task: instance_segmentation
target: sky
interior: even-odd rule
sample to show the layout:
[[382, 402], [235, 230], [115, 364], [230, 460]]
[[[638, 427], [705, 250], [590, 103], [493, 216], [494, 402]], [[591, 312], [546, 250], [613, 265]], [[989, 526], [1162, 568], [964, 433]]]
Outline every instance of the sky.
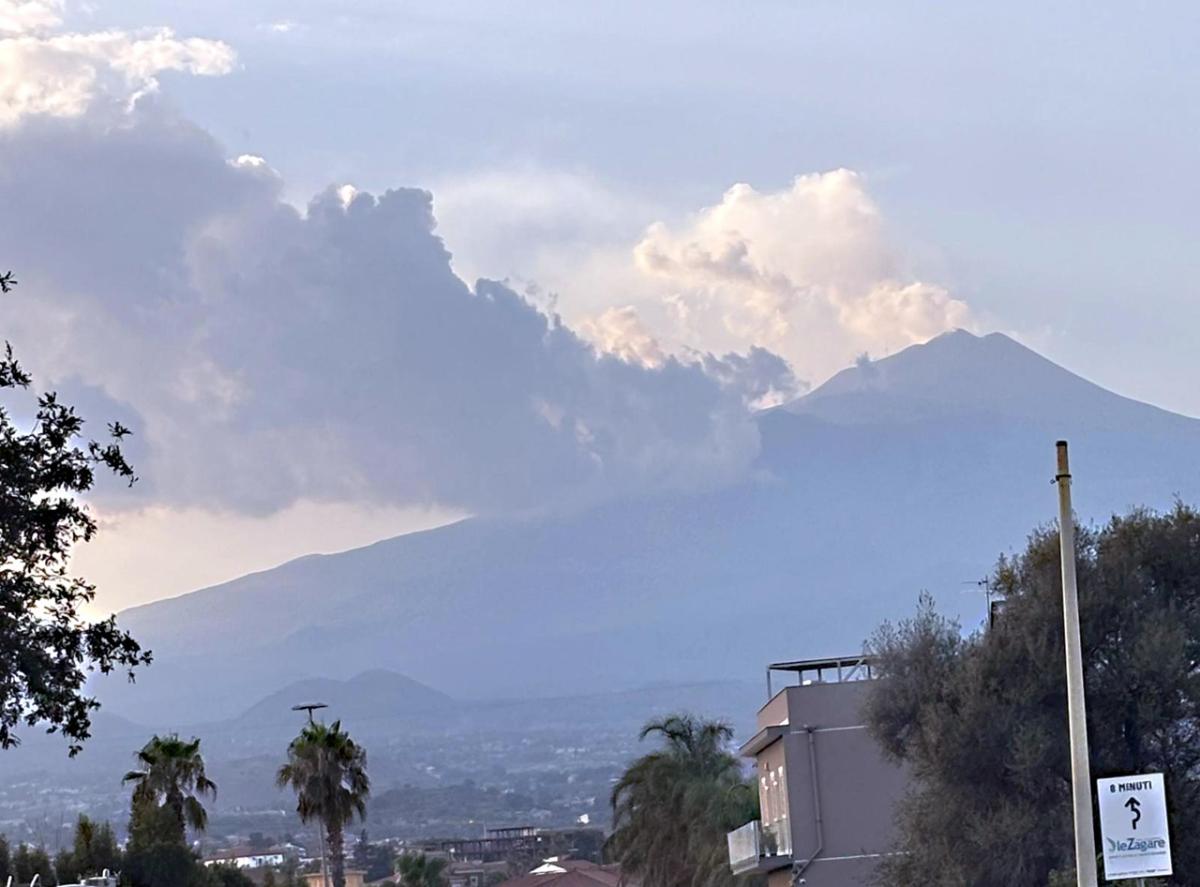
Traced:
[[1196, 6], [1179, 3], [962, 4], [751, 2], [285, 2], [0, 0], [0, 236], [22, 287], [0, 310], [0, 327], [44, 385], [60, 388], [88, 415], [117, 416], [135, 429], [132, 453], [143, 479], [134, 493], [104, 489], [93, 500], [105, 530], [77, 556], [106, 610], [189, 590], [312, 551], [333, 551], [465, 516], [584, 504], [622, 491], [716, 485], [745, 472], [758, 447], [751, 412], [801, 394], [864, 354], [876, 359], [953, 328], [1005, 332], [1113, 391], [1200, 416], [1191, 331], [1200, 320], [1198, 232]]

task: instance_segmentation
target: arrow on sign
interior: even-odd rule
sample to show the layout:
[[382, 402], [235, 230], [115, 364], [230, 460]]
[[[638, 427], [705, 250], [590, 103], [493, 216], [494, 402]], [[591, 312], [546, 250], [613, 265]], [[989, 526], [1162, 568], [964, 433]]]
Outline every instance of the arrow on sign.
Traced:
[[1133, 830], [1137, 830], [1137, 825], [1142, 815], [1140, 811], [1140, 802], [1136, 796], [1132, 796], [1125, 802], [1124, 806], [1130, 809], [1133, 816], [1132, 825]]

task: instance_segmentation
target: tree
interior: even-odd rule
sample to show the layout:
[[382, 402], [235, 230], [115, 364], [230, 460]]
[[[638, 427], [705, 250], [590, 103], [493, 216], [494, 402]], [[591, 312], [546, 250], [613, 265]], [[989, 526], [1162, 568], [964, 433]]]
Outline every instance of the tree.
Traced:
[[[1058, 535], [1053, 526], [1034, 531], [1021, 555], [1001, 559], [989, 583], [1006, 603], [991, 629], [964, 638], [957, 624], [938, 615], [926, 598], [913, 619], [879, 629], [869, 643], [884, 679], [872, 684], [866, 709], [866, 722], [888, 756], [908, 767], [913, 787], [896, 812], [901, 854], [887, 858], [879, 870], [884, 885], [1044, 885], [1060, 880], [1072, 867], [1073, 850]], [[1167, 883], [1200, 886], [1200, 836], [1190, 826], [1200, 815], [1200, 567], [1200, 513], [1180, 503], [1166, 515], [1138, 509], [1101, 527], [1077, 530], [1077, 560], [1092, 777], [1160, 771], [1166, 775], [1176, 877]]]
[[39, 885], [48, 885], [54, 887], [57, 883], [51, 859], [44, 846], [39, 845], [31, 849], [29, 853], [29, 863], [32, 873], [38, 877]]
[[337, 721], [329, 726], [319, 723], [309, 723], [288, 747], [288, 762], [279, 769], [276, 780], [279, 787], [291, 787], [298, 796], [297, 811], [303, 823], [317, 821], [324, 830], [328, 847], [331, 874], [334, 887], [345, 887], [345, 862], [344, 829], [355, 817], [364, 818], [370, 789], [366, 768], [366, 751], [354, 742]]
[[59, 883], [74, 882], [88, 876], [100, 875], [104, 870], [115, 871], [120, 869], [120, 854], [112, 828], [107, 822], [98, 825], [85, 815], [80, 815], [75, 828], [73, 847], [69, 850], [64, 849], [56, 855], [54, 867]]
[[365, 881], [371, 882], [386, 878], [393, 873], [394, 854], [391, 848], [384, 844], [372, 844], [369, 840], [365, 828], [361, 833], [354, 849], [353, 859], [355, 867], [363, 871]]
[[92, 837], [87, 864], [89, 873], [101, 873], [106, 869], [111, 872], [121, 869], [121, 853], [111, 824], [106, 821], [96, 828]]
[[55, 884], [53, 867], [48, 854], [43, 847], [33, 847], [27, 844], [21, 844], [12, 859], [13, 877], [15, 883], [19, 885], [28, 885], [38, 875], [40, 884], [47, 884], [51, 887]]
[[443, 858], [427, 856], [423, 853], [406, 852], [396, 859], [395, 869], [400, 887], [441, 887], [445, 884], [448, 861]]
[[[92, 623], [81, 612], [94, 598], [94, 587], [68, 572], [73, 546], [92, 538], [98, 526], [79, 498], [93, 488], [98, 468], [110, 471], [132, 483], [136, 479], [119, 446], [129, 431], [118, 423], [110, 424], [108, 441], [82, 440], [83, 420], [51, 391], [38, 396], [31, 429], [19, 430], [8, 410], [0, 406], [0, 611], [6, 615], [0, 622], [0, 750], [18, 744], [17, 727], [41, 724], [67, 738], [69, 753], [74, 756], [90, 734], [91, 714], [100, 704], [84, 690], [89, 673], [125, 669], [132, 680], [135, 668], [149, 663], [151, 658], [128, 633], [118, 629], [114, 616]], [[0, 393], [23, 395], [33, 382], [6, 342], [0, 357]], [[16, 284], [10, 272], [0, 275], [0, 293], [9, 293]]]
[[10, 876], [14, 874], [9, 844], [6, 836], [0, 833], [0, 883], [5, 883]]
[[217, 787], [206, 775], [204, 761], [199, 750], [200, 740], [195, 738], [185, 741], [174, 733], [161, 737], [156, 735], [137, 753], [136, 758], [142, 769], [127, 772], [122, 782], [135, 784], [134, 799], [160, 803], [171, 812], [177, 821], [181, 840], [187, 826], [202, 832], [207, 826], [207, 814], [199, 798], [206, 796], [215, 797]]
[[35, 872], [33, 866], [30, 850], [27, 844], [20, 844], [12, 858], [13, 877], [16, 884], [28, 884], [32, 879]]
[[223, 864], [207, 867], [207, 880], [209, 887], [255, 887], [255, 881], [234, 865]]
[[59, 884], [73, 884], [79, 882], [83, 875], [76, 865], [74, 855], [70, 850], [63, 848], [56, 853], [53, 862], [53, 866], [56, 878]]
[[289, 855], [285, 860], [279, 871], [280, 879], [280, 887], [299, 887], [300, 881], [298, 871], [298, 866], [297, 859], [293, 856]]
[[712, 887], [734, 883], [728, 867], [726, 833], [757, 817], [757, 798], [753, 786], [745, 780], [739, 761], [727, 748], [733, 732], [725, 723], [700, 720], [690, 715], [674, 715], [645, 725], [639, 738], [662, 737], [663, 747], [634, 761], [621, 777], [612, 792], [613, 830], [606, 849], [612, 859], [621, 864], [624, 874], [638, 878], [647, 887]]
[[131, 804], [130, 833], [122, 870], [132, 887], [160, 887], [168, 884], [180, 887], [203, 887], [207, 880], [206, 873], [195, 855], [186, 844], [184, 832], [175, 813], [171, 809], [135, 792]]
[[211, 884], [208, 874], [188, 846], [186, 840], [186, 827], [203, 831], [207, 822], [207, 814], [199, 798], [216, 794], [216, 785], [207, 777], [198, 739], [183, 740], [172, 734], [163, 737], [155, 735], [135, 756], [142, 769], [127, 772], [122, 782], [134, 784], [131, 800], [130, 834], [124, 869], [134, 887], [157, 887], [168, 884], [184, 887]]

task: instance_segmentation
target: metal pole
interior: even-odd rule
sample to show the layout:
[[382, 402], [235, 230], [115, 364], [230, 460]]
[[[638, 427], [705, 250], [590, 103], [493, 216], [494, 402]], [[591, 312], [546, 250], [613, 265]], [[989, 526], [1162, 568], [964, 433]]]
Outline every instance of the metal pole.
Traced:
[[[322, 887], [329, 887], [324, 829], [324, 822], [318, 822], [318, 833], [321, 858], [321, 873]], [[306, 711], [309, 725], [315, 725], [314, 710], [326, 708], [326, 703], [311, 703], [291, 706], [293, 711]]]
[[1085, 692], [1082, 661], [1075, 556], [1073, 515], [1071, 503], [1071, 476], [1069, 471], [1067, 441], [1057, 441], [1057, 482], [1059, 496], [1059, 519], [1063, 593], [1064, 632], [1071, 754], [1073, 808], [1077, 881], [1079, 887], [1098, 887], [1092, 808], [1092, 796], [1086, 720]]
[[[319, 822], [318, 827], [319, 843], [321, 855], [321, 865], [322, 887], [329, 887], [327, 864], [327, 857], [323, 822]], [[313, 709], [309, 707], [308, 714], [309, 724], [314, 725]]]

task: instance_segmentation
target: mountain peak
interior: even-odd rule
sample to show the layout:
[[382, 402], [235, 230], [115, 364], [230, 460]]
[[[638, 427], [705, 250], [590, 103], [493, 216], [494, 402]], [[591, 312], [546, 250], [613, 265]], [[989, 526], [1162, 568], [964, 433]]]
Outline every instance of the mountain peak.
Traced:
[[787, 407], [790, 412], [810, 415], [840, 423], [867, 423], [881, 421], [922, 421], [968, 415], [1060, 428], [1064, 433], [1076, 428], [1098, 429], [1129, 426], [1130, 422], [1170, 423], [1195, 421], [1152, 406], [1117, 395], [1056, 364], [1007, 335], [997, 332], [979, 335], [958, 328], [879, 360], [863, 359]]

